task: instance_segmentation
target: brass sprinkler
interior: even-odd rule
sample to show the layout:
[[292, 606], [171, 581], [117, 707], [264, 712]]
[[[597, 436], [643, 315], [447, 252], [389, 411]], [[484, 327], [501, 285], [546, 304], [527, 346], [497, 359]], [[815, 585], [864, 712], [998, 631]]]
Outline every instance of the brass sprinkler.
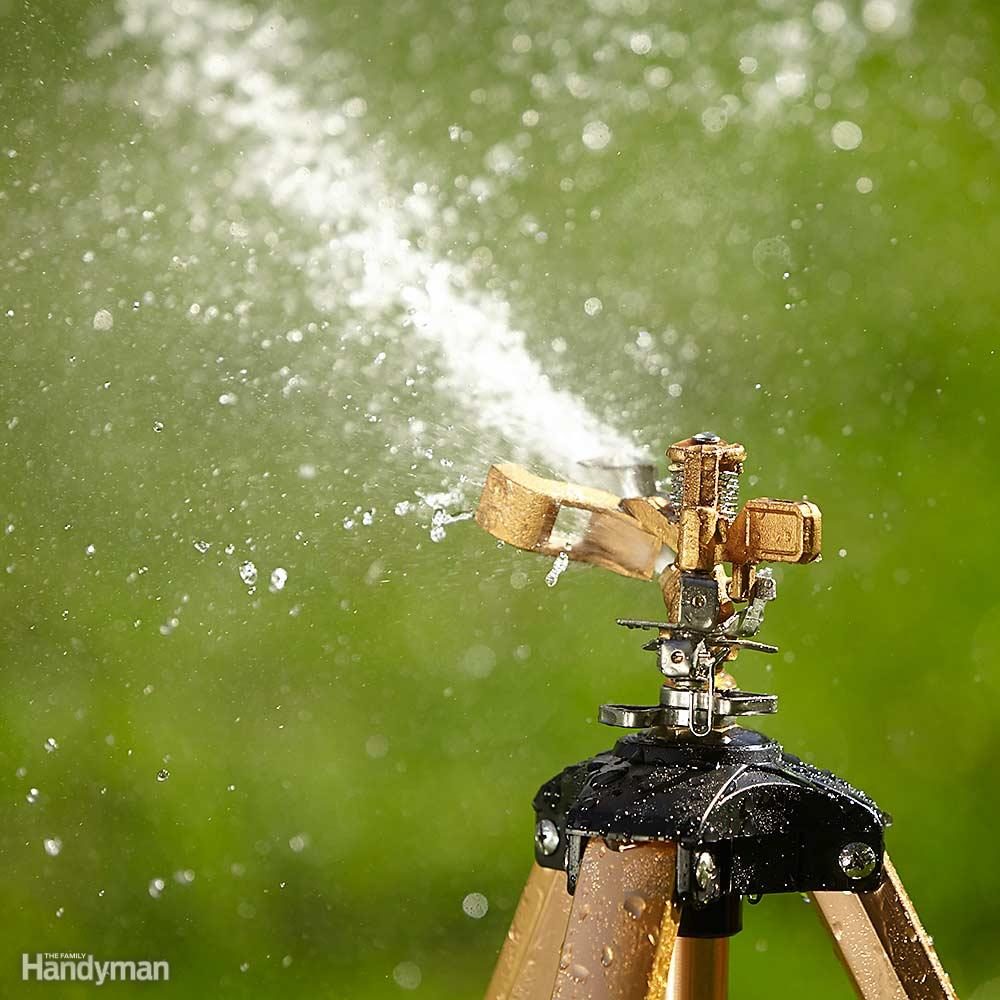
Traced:
[[723, 441], [715, 434], [701, 433], [672, 445], [667, 452], [672, 477], [668, 496], [620, 497], [600, 489], [543, 479], [514, 464], [491, 465], [476, 515], [479, 524], [498, 539], [521, 548], [554, 557], [595, 564], [625, 576], [658, 580], [668, 615], [665, 623], [621, 618], [618, 624], [657, 631], [656, 637], [644, 647], [657, 653], [658, 663], [665, 680], [658, 707], [604, 705], [601, 710], [602, 722], [627, 727], [664, 726], [685, 727], [698, 737], [727, 726], [738, 716], [766, 714], [776, 711], [776, 697], [740, 692], [723, 666], [744, 648], [773, 654], [775, 647], [752, 641], [763, 621], [765, 605], [776, 597], [776, 584], [769, 570], [758, 568], [764, 562], [809, 563], [821, 556], [821, 512], [813, 502], [757, 498], [738, 506], [739, 484], [746, 452], [742, 445]]

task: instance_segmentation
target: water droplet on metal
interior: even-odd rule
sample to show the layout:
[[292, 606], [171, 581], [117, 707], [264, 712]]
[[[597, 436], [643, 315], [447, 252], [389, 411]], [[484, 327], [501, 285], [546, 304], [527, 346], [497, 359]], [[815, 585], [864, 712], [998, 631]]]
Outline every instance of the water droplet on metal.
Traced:
[[548, 819], [542, 819], [536, 824], [535, 839], [542, 853], [547, 856], [553, 854], [558, 849], [560, 841], [558, 829], [554, 823]]
[[878, 860], [876, 853], [869, 845], [861, 842], [851, 842], [843, 847], [838, 857], [838, 863], [842, 871], [851, 879], [858, 880], [866, 877], [872, 874], [877, 866]]

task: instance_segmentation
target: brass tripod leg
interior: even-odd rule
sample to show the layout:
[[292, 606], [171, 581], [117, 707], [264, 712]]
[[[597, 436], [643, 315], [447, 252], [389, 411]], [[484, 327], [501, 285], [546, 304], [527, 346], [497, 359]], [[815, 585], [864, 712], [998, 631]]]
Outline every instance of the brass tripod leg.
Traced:
[[823, 920], [833, 936], [834, 944], [862, 1000], [957, 1000], [953, 988], [889, 858], [885, 856], [884, 863], [886, 878], [879, 889], [866, 893], [817, 892], [812, 895]]
[[547, 869], [535, 864], [528, 878], [487, 991], [485, 1000], [550, 1000], [558, 966], [558, 960], [569, 918], [572, 898], [566, 891], [566, 876], [564, 872]]
[[585, 851], [551, 1000], [663, 1000], [679, 922], [679, 909], [673, 902], [676, 868], [676, 844], [651, 841], [619, 851], [610, 850], [601, 839], [591, 840]]
[[665, 1000], [725, 1000], [728, 994], [728, 938], [701, 938], [679, 937], [676, 942], [667, 982]]

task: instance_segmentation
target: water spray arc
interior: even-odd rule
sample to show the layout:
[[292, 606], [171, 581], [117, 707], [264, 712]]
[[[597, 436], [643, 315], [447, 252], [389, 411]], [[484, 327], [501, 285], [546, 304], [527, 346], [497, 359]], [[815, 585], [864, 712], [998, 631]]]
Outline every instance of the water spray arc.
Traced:
[[622, 737], [612, 749], [566, 768], [542, 786], [535, 798], [535, 862], [487, 992], [487, 1000], [696, 1000], [717, 1000], [728, 995], [728, 939], [742, 928], [742, 901], [780, 892], [810, 893], [862, 1000], [953, 1000], [955, 993], [885, 851], [884, 832], [891, 819], [865, 794], [831, 773], [795, 758], [769, 737], [738, 725], [742, 717], [776, 712], [776, 696], [741, 691], [726, 668], [742, 650], [773, 653], [777, 648], [754, 640], [767, 606], [776, 596], [775, 580], [761, 562], [810, 563], [821, 555], [821, 512], [812, 502], [757, 498], [737, 506], [746, 451], [704, 432], [670, 446], [672, 480], [670, 494], [629, 497], [537, 477], [515, 465], [492, 466], [476, 514], [479, 525], [504, 542], [549, 556], [560, 555], [640, 579], [657, 579], [667, 608], [667, 622], [619, 619], [619, 625], [656, 632], [644, 649], [654, 652], [663, 678], [658, 705], [603, 705], [599, 718], [608, 725], [642, 730]]

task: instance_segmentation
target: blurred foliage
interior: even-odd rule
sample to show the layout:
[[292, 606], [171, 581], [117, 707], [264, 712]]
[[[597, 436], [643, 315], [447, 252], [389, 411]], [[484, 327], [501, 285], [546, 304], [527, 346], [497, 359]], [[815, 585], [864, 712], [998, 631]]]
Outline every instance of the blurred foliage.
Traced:
[[[573, 568], [550, 591], [544, 562], [496, 544], [465, 522], [432, 545], [427, 507], [397, 518], [394, 505], [468, 476], [468, 503], [489, 461], [519, 448], [479, 422], [476, 396], [437, 389], [438, 359], [394, 317], [359, 316], [345, 304], [322, 309], [309, 291], [315, 220], [238, 185], [250, 133], [205, 127], [213, 109], [190, 94], [159, 116], [143, 110], [180, 72], [170, 41], [192, 29], [212, 48], [211, 3], [175, 0], [164, 37], [116, 31], [138, 8], [1, 1], [0, 313], [5, 371], [0, 397], [2, 561], [0, 728], [2, 995], [14, 992], [22, 951], [83, 951], [107, 958], [169, 958], [174, 976], [156, 995], [393, 998], [419, 974], [418, 997], [478, 997], [486, 983], [531, 859], [532, 793], [551, 773], [614, 742], [594, 718], [601, 701], [647, 701], [657, 678], [615, 616], [657, 616], [657, 588]], [[825, 562], [784, 570], [765, 636], [783, 649], [772, 665], [740, 659], [742, 685], [780, 693], [782, 713], [764, 727], [798, 755], [841, 773], [894, 814], [889, 849], [962, 997], [999, 995], [1000, 870], [984, 851], [1000, 815], [995, 779], [1000, 609], [987, 584], [1000, 552], [992, 522], [1000, 474], [991, 435], [997, 418], [997, 11], [991, 3], [709, 3], [683, 9], [667, 0], [591, 0], [588, 6], [419, 0], [370, 5], [305, 0], [272, 23], [294, 40], [273, 78], [319, 110], [362, 95], [364, 141], [399, 191], [427, 184], [443, 207], [428, 223], [428, 252], [469, 263], [474, 282], [501, 295], [551, 379], [654, 450], [705, 426], [749, 446], [753, 495], [809, 495], [825, 511]], [[733, 996], [848, 997], [849, 987], [809, 906], [797, 898], [766, 898], [733, 944]], [[410, 417], [429, 428], [435, 458], [405, 447]], [[842, 120], [861, 127], [860, 146], [841, 150], [831, 137]], [[611, 139], [595, 150], [580, 141], [591, 122], [607, 125]], [[461, 904], [474, 891], [490, 900], [486, 917], [470, 920]], [[39, 994], [82, 997], [89, 988], [37, 986]], [[238, 575], [246, 560], [260, 573], [254, 594]], [[273, 568], [288, 570], [284, 590], [268, 590]]]

